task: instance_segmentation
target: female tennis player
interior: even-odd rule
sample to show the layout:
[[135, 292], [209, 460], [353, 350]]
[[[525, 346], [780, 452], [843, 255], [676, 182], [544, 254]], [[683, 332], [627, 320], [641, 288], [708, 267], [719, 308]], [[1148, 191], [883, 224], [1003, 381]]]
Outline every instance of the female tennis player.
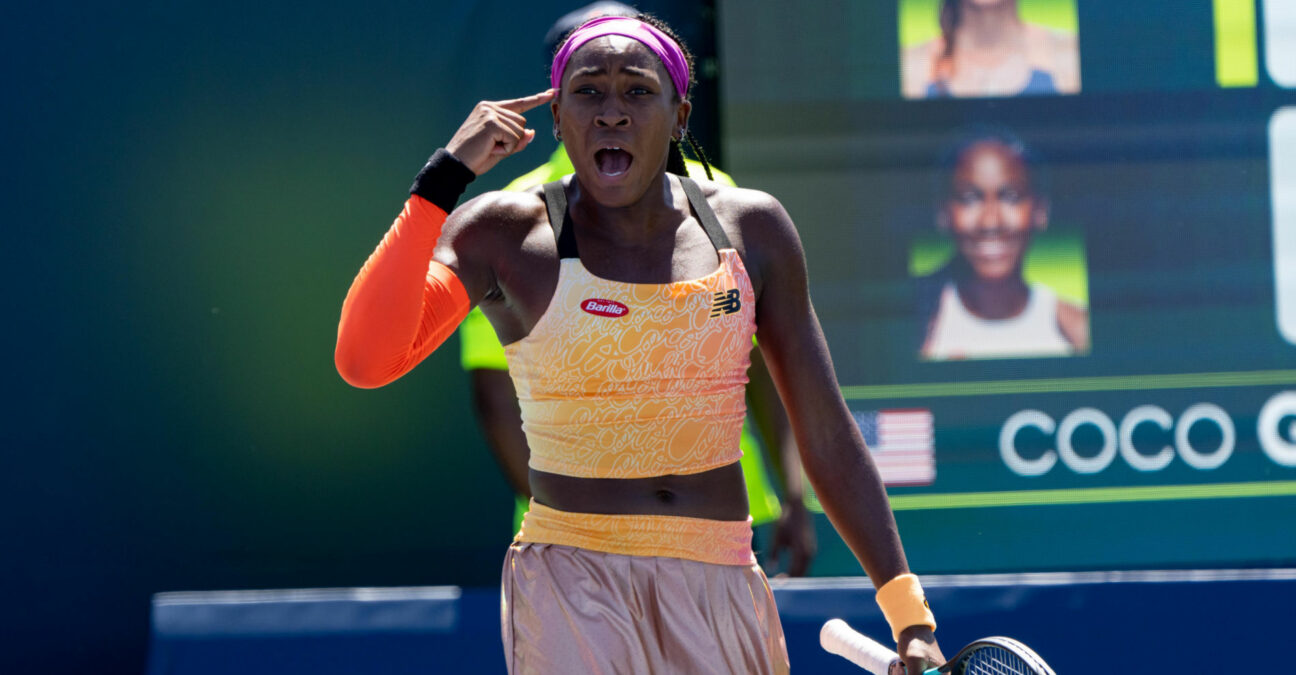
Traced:
[[[920, 585], [909, 571], [882, 483], [838, 390], [825, 341], [809, 299], [802, 247], [788, 213], [768, 194], [686, 179], [679, 147], [689, 116], [690, 57], [678, 39], [655, 19], [603, 17], [582, 24], [562, 43], [553, 60], [551, 90], [513, 100], [481, 103], [418, 176], [403, 210], [353, 283], [343, 307], [336, 353], [337, 370], [355, 387], [379, 387], [406, 373], [439, 344], [474, 305], [480, 305], [505, 345], [530, 447], [531, 508], [505, 560], [501, 630], [510, 673], [784, 673], [789, 669], [783, 635], [768, 585], [751, 552], [751, 531], [738, 454], [744, 386], [754, 332], [784, 400], [807, 472], [829, 516], [879, 588], [878, 598], [911, 673], [943, 662]], [[488, 193], [454, 208], [466, 184], [535, 138], [522, 113], [546, 102], [575, 169], [574, 176], [527, 193]]]

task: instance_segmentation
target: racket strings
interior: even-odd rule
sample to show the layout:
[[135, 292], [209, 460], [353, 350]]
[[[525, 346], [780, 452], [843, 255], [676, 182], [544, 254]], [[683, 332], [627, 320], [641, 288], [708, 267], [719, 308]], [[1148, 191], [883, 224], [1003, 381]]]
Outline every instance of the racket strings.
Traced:
[[965, 658], [960, 668], [955, 671], [968, 675], [1034, 675], [1040, 672], [1016, 654], [1008, 650], [997, 647], [986, 647], [975, 650]]

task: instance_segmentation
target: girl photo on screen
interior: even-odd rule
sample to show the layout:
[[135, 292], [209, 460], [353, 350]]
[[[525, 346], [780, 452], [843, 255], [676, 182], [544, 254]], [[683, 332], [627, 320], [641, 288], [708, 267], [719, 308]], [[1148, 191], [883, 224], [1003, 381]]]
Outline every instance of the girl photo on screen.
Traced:
[[1069, 94], [1080, 92], [1079, 51], [1074, 0], [900, 0], [901, 88], [906, 99], [988, 97]]
[[[1085, 293], [1083, 244], [1075, 240], [1053, 241], [1046, 255], [1038, 256], [1034, 267], [1048, 269], [1051, 280], [1060, 280], [1063, 293], [1026, 273], [1027, 259], [1036, 238], [1048, 229], [1050, 214], [1047, 180], [1032, 150], [1008, 130], [985, 128], [965, 133], [945, 155], [941, 163], [935, 228], [952, 243], [952, 250], [933, 272], [921, 274], [917, 281], [917, 304], [922, 331], [919, 353], [924, 360], [939, 361], [963, 359], [1071, 356], [1089, 352], [1089, 320], [1087, 308], [1079, 301], [1063, 298]], [[924, 253], [915, 248], [914, 257], [931, 258], [930, 251]], [[926, 265], [911, 265], [916, 270]]]

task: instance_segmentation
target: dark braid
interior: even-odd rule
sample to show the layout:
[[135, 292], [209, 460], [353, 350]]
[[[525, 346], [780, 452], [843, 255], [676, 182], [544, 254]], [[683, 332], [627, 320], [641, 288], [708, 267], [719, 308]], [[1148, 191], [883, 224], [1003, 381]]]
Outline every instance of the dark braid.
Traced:
[[686, 129], [684, 133], [684, 138], [687, 142], [693, 155], [702, 165], [708, 180], [714, 180], [714, 178], [709, 160], [705, 153], [696, 139], [692, 132]]
[[960, 0], [944, 0], [940, 9], [939, 21], [942, 34], [943, 48], [942, 53], [933, 64], [933, 81], [941, 82], [950, 80], [953, 76], [953, 56], [955, 45], [955, 33], [961, 21], [961, 13]]
[[682, 151], [680, 140], [671, 139], [670, 143], [670, 147], [667, 160], [666, 171], [681, 176], [687, 176], [688, 174], [685, 158]]

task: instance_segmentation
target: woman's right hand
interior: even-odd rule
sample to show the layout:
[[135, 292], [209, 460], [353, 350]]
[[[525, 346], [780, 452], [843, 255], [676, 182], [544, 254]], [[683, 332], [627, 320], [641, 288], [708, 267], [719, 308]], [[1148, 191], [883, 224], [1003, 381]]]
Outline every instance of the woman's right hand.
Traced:
[[501, 101], [485, 101], [478, 103], [447, 145], [446, 150], [479, 176], [492, 168], [501, 160], [524, 149], [535, 137], [535, 130], [526, 128], [526, 120], [523, 113], [551, 100], [557, 91], [550, 89], [543, 92], [523, 98]]

